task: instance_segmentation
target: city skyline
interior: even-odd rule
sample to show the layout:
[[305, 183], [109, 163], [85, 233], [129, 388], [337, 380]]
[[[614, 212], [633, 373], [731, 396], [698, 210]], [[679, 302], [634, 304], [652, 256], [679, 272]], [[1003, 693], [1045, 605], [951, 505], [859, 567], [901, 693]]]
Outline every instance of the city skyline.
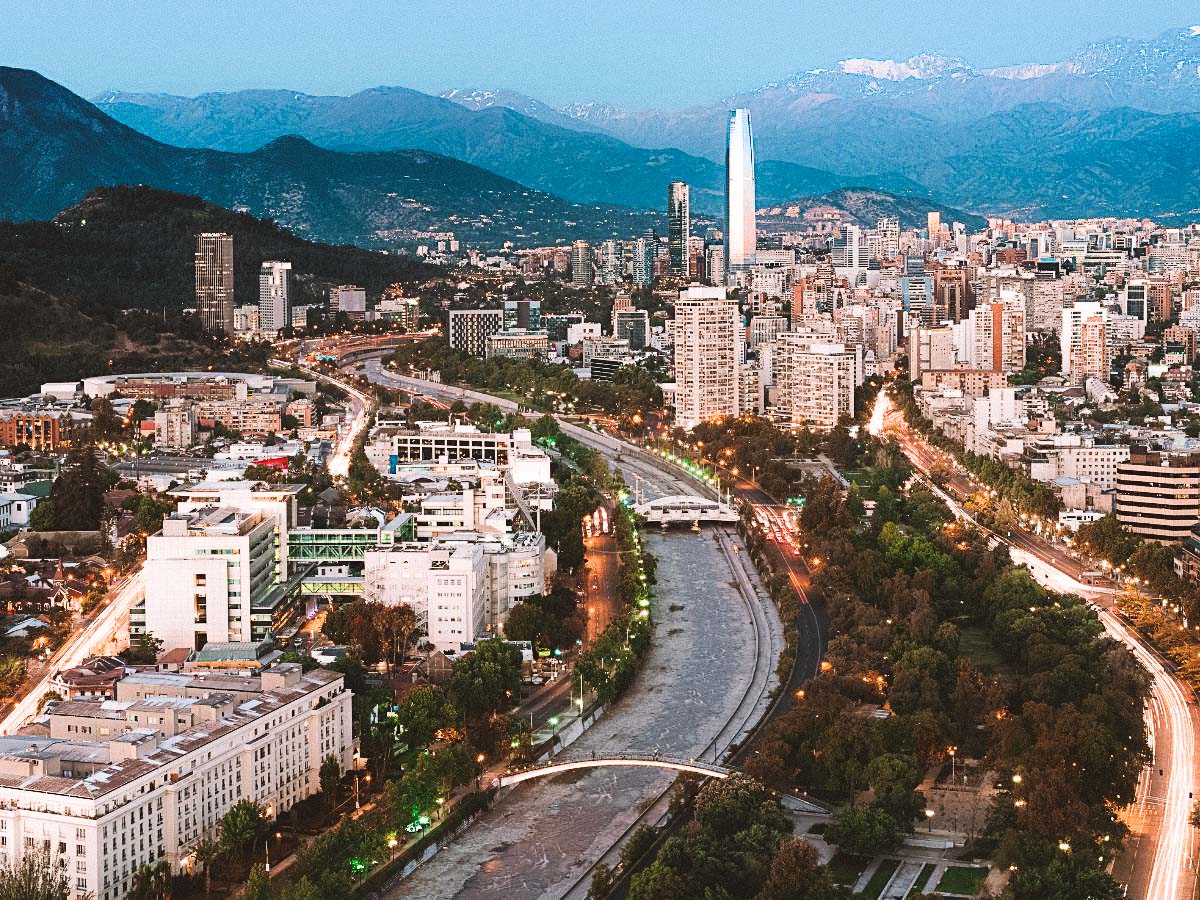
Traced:
[[[850, 58], [904, 59], [922, 52], [940, 53], [982, 67], [1054, 62], [1092, 42], [1118, 37], [1147, 39], [1173, 28], [1187, 28], [1177, 4], [1151, 0], [1133, 8], [1114, 2], [1063, 2], [1054, 17], [1045, 15], [1044, 5], [1022, 0], [1005, 8], [1010, 19], [1036, 18], [1039, 28], [1016, 31], [991, 28], [994, 10], [967, 6], [948, 8], [923, 0], [907, 5], [908, 15], [898, 17], [886, 2], [824, 4], [803, 9], [804, 32], [812, 39], [799, 48], [787, 23], [798, 14], [794, 3], [760, 2], [736, 32], [724, 36], [725, 50], [714, 65], [709, 53], [683, 59], [666, 78], [660, 63], [658, 34], [668, 29], [685, 41], [703, 42], [724, 19], [721, 3], [694, 4], [680, 17], [670, 5], [619, 4], [625, 11], [598, 20], [586, 47], [570, 40], [558, 6], [539, 2], [517, 23], [503, 11], [480, 3], [467, 3], [452, 20], [432, 15], [399, 15], [394, 5], [376, 2], [357, 7], [358, 17], [340, 19], [335, 31], [322, 16], [273, 1], [248, 9], [192, 9], [183, 4], [130, 4], [94, 19], [82, 4], [60, 4], [51, 12], [33, 7], [9, 10], [0, 40], [0, 58], [10, 65], [37, 69], [89, 96], [112, 90], [163, 92], [190, 96], [211, 91], [276, 88], [343, 96], [378, 85], [402, 85], [434, 94], [456, 88], [512, 89], [552, 103], [601, 102], [636, 108], [678, 108], [731, 96], [789, 75]], [[341, 53], [357, 61], [350, 74], [295, 66], [296, 53]], [[256, 24], [283, 24], [290, 53], [261, 53]], [[391, 52], [397, 42], [431, 50], [417, 58]], [[622, 67], [612, 67], [608, 49], [616, 41], [625, 51]], [[528, 67], [522, 61], [534, 52], [553, 65]], [[187, 37], [200, 27], [210, 36], [202, 45]], [[149, 30], [159, 35], [153, 43], [139, 40]], [[210, 65], [215, 53], [224, 61], [219, 69]]]

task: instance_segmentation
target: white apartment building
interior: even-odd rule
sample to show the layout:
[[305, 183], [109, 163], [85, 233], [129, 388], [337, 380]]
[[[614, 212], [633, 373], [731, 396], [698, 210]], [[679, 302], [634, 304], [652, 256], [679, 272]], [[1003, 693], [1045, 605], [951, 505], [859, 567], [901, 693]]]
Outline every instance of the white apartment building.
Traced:
[[791, 426], [824, 429], [834, 428], [842, 416], [853, 416], [856, 379], [856, 354], [843, 344], [827, 343], [806, 343], [786, 333], [776, 342], [774, 363], [776, 386], [776, 407]]
[[1062, 375], [1070, 384], [1083, 385], [1088, 377], [1096, 377], [1106, 381], [1109, 374], [1109, 352], [1107, 338], [1107, 313], [1103, 304], [1097, 301], [1079, 301], [1063, 309], [1060, 336], [1062, 360]]
[[196, 417], [191, 403], [184, 401], [169, 401], [157, 410], [154, 415], [155, 433], [155, 445], [156, 449], [175, 450], [186, 450], [195, 443], [196, 427]]
[[1049, 482], [1059, 478], [1071, 478], [1094, 485], [1105, 490], [1115, 487], [1118, 466], [1130, 458], [1130, 446], [1123, 444], [1097, 444], [1093, 437], [1074, 434], [1057, 434], [1040, 438], [1027, 445], [1028, 468], [1030, 477], [1040, 481]]
[[475, 542], [449, 543], [433, 544], [400, 544], [387, 549], [367, 550], [364, 555], [364, 599], [392, 605], [407, 605], [412, 607], [427, 635], [427, 640], [439, 650], [456, 652], [460, 643], [470, 641], [484, 632], [487, 622], [487, 567], [483, 546]]
[[268, 336], [273, 336], [279, 331], [291, 325], [289, 281], [292, 266], [290, 262], [272, 261], [264, 261], [260, 269], [259, 292], [259, 322], [261, 330]]
[[726, 416], [738, 416], [742, 409], [739, 394], [739, 368], [743, 353], [743, 335], [737, 301], [726, 297], [724, 289], [693, 286], [681, 292], [675, 307], [674, 332], [675, 416], [677, 427], [689, 430], [702, 422]]
[[773, 342], [781, 334], [788, 331], [790, 322], [786, 316], [763, 315], [752, 318], [749, 326], [748, 349], [753, 349], [762, 344]]
[[248, 338], [257, 334], [260, 329], [260, 318], [259, 307], [255, 304], [244, 304], [235, 307], [233, 328], [235, 336]]
[[75, 899], [89, 894], [98, 900], [123, 900], [137, 868], [165, 860], [175, 874], [195, 866], [193, 851], [202, 839], [215, 837], [220, 818], [241, 799], [264, 805], [272, 818], [320, 790], [319, 770], [324, 757], [334, 755], [343, 771], [351, 767], [354, 753], [351, 701], [341, 674], [320, 668], [304, 675], [297, 664], [278, 664], [258, 675], [245, 677], [154, 673], [129, 676], [117, 684], [117, 701], [71, 700], [47, 715], [52, 737], [17, 735], [0, 737], [0, 864], [17, 863], [25, 853], [48, 852], [69, 875]]
[[465, 310], [450, 310], [449, 317], [448, 341], [451, 348], [477, 357], [484, 357], [487, 347], [487, 340], [489, 336], [502, 330], [504, 326], [504, 309], [467, 309]]
[[914, 382], [920, 378], [923, 372], [930, 370], [942, 370], [954, 368], [956, 359], [954, 329], [950, 326], [926, 327], [922, 326], [914, 328], [909, 332], [908, 349], [910, 377]]

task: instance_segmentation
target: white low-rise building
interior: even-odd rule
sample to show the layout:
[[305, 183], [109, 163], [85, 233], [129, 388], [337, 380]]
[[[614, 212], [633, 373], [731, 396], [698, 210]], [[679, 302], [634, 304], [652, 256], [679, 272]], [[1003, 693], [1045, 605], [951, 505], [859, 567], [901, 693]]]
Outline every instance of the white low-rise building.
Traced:
[[319, 769], [324, 758], [334, 756], [343, 772], [353, 765], [351, 698], [339, 673], [321, 669], [304, 674], [299, 665], [282, 663], [255, 676], [148, 674], [130, 676], [117, 684], [117, 701], [72, 700], [51, 709], [39, 730], [51, 736], [19, 735], [0, 737], [0, 866], [17, 862], [27, 853], [48, 853], [68, 874], [75, 898], [91, 895], [98, 900], [120, 900], [128, 895], [136, 869], [166, 860], [174, 874], [194, 867], [194, 849], [204, 838], [215, 838], [221, 817], [240, 800], [256, 802], [273, 818], [320, 790]]

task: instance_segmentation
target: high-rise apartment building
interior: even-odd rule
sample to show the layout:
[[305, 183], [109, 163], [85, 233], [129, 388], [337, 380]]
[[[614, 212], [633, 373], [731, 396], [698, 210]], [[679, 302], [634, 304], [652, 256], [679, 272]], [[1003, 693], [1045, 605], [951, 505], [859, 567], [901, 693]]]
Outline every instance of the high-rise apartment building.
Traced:
[[803, 335], [789, 333], [780, 336], [774, 346], [774, 365], [776, 381], [776, 405], [791, 426], [827, 429], [835, 427], [843, 416], [853, 416], [856, 378], [856, 356], [842, 344], [814, 342]]
[[675, 407], [676, 425], [689, 430], [701, 422], [725, 416], [738, 416], [741, 410], [739, 399], [739, 365], [741, 360], [743, 335], [737, 300], [725, 297], [725, 289], [692, 287], [682, 292], [675, 306], [674, 333]]
[[970, 312], [969, 319], [973, 327], [972, 332], [974, 347], [970, 358], [975, 368], [1013, 373], [1021, 370], [1025, 363], [1025, 308], [1023, 304], [988, 303]]
[[573, 287], [591, 287], [594, 280], [594, 270], [591, 245], [587, 242], [582, 240], [577, 240], [572, 243], [571, 252], [571, 275]]
[[671, 274], [678, 277], [689, 277], [690, 205], [690, 191], [687, 183], [680, 181], [670, 182], [668, 189], [667, 209], [668, 231], [668, 246]]
[[259, 291], [259, 311], [260, 329], [269, 337], [273, 337], [281, 330], [290, 326], [290, 273], [292, 266], [291, 262], [271, 261], [264, 261], [260, 268]]
[[1064, 308], [1062, 312], [1062, 327], [1060, 333], [1060, 341], [1062, 360], [1062, 374], [1071, 384], [1083, 385], [1089, 376], [1107, 380], [1109, 373], [1109, 350], [1107, 338], [1107, 313], [1102, 303], [1097, 301], [1081, 301]]
[[502, 330], [504, 326], [504, 309], [485, 309], [483, 310], [450, 310], [449, 321], [448, 340], [451, 348], [477, 357], [485, 356], [488, 337]]
[[624, 280], [624, 262], [621, 244], [617, 240], [609, 239], [601, 243], [596, 250], [595, 269], [596, 278], [600, 284], [613, 285], [621, 284]]
[[729, 117], [726, 156], [726, 207], [724, 244], [725, 250], [724, 276], [727, 280], [755, 262], [757, 236], [755, 212], [755, 163], [750, 113], [749, 109], [739, 108], [731, 111]]
[[632, 281], [634, 285], [641, 287], [649, 287], [653, 284], [655, 242], [650, 237], [637, 238], [633, 243], [632, 272]]
[[956, 358], [954, 332], [950, 326], [928, 327], [921, 326], [911, 330], [908, 337], [908, 345], [910, 377], [914, 382], [921, 378], [923, 372], [933, 370], [942, 370], [954, 368]]
[[196, 235], [196, 245], [194, 262], [195, 276], [195, 299], [198, 315], [205, 331], [225, 333], [232, 336], [234, 331], [233, 239], [231, 235], [224, 233], [202, 233]]

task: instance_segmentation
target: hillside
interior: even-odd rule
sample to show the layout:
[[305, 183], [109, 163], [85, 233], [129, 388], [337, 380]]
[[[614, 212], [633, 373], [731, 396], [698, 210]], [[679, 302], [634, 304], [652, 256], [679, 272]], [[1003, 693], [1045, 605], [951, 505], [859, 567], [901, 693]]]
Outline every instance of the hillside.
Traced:
[[425, 151], [342, 153], [321, 149], [299, 138], [282, 137], [250, 153], [183, 149], [160, 143], [112, 119], [86, 101], [34, 72], [0, 67], [0, 219], [47, 219], [100, 185], [136, 183], [198, 195], [227, 208], [238, 208], [275, 220], [291, 230], [325, 242], [383, 246], [420, 240], [429, 231], [454, 231], [462, 240], [484, 243], [542, 244], [579, 237], [595, 240], [638, 233], [659, 219], [623, 208], [575, 204], [519, 184], [469, 164]]
[[346, 246], [325, 245], [298, 237], [275, 223], [225, 209], [195, 197], [144, 187], [99, 188], [49, 222], [0, 222], [0, 263], [19, 279], [104, 317], [119, 309], [176, 309], [191, 305], [194, 289], [194, 234], [204, 231], [222, 231], [233, 235], [236, 302], [255, 302], [258, 294], [258, 270], [262, 260], [281, 259], [293, 262], [296, 302], [326, 298], [329, 284], [358, 283], [374, 294], [393, 282], [423, 279], [437, 270], [403, 257]]
[[[568, 127], [573, 120], [516, 93], [453, 92], [445, 99], [398, 87], [379, 87], [345, 97], [313, 96], [291, 91], [248, 91], [187, 97], [110, 92], [95, 99], [98, 107], [120, 121], [170, 145], [246, 152], [284, 135], [294, 134], [327, 149], [357, 151], [425, 150], [467, 162], [523, 184], [579, 203], [615, 205], [656, 210], [665, 207], [666, 186], [674, 179], [691, 184], [693, 209], [699, 214], [718, 215], [723, 207], [723, 164], [661, 145], [653, 149], [638, 148], [608, 135]], [[767, 203], [862, 183], [879, 189], [921, 192], [920, 184], [899, 176], [870, 176], [848, 179], [828, 171], [823, 164], [805, 164], [775, 160], [760, 165], [757, 190]], [[724, 140], [724, 113], [710, 121], [714, 141]]]
[[759, 226], [768, 231], [787, 231], [796, 227], [802, 220], [804, 213], [813, 208], [827, 206], [840, 210], [856, 224], [873, 229], [881, 217], [897, 217], [902, 228], [924, 228], [927, 224], [927, 214], [932, 211], [940, 212], [943, 220], [948, 223], [957, 221], [965, 224], [969, 230], [978, 230], [986, 226], [986, 220], [977, 215], [935, 203], [923, 198], [907, 196], [902, 197], [867, 189], [842, 189], [819, 196], [800, 198], [787, 203], [759, 209], [758, 214]]

